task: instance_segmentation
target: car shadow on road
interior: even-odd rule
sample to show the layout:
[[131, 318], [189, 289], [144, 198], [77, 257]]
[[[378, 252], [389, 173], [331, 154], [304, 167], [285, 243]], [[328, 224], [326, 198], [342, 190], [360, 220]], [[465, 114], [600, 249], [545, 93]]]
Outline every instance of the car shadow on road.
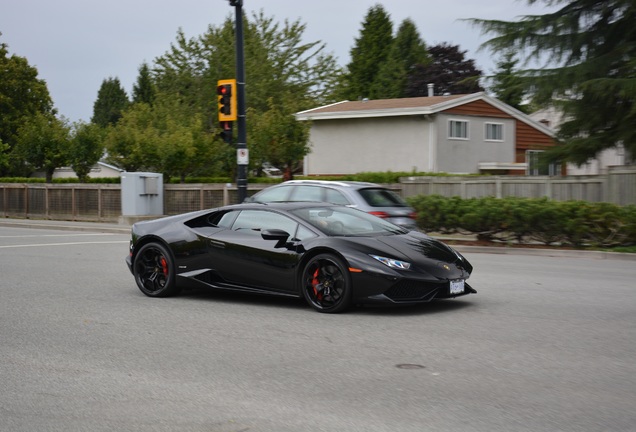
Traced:
[[182, 291], [176, 298], [188, 298], [200, 300], [205, 300], [213, 302], [232, 303], [237, 303], [255, 305], [261, 305], [270, 307], [274, 306], [295, 309], [310, 308], [303, 299], [292, 297], [267, 294], [243, 292], [217, 289], [195, 288]]
[[350, 312], [368, 315], [389, 316], [402, 316], [425, 315], [430, 315], [442, 313], [449, 313], [472, 307], [475, 305], [468, 300], [446, 299], [444, 300], [436, 300], [426, 303], [406, 305], [365, 305], [352, 308]]
[[[237, 303], [257, 306], [299, 310], [306, 309], [309, 313], [313, 309], [302, 299], [298, 298], [263, 294], [259, 294], [201, 288], [183, 291], [177, 298], [204, 300], [228, 304]], [[344, 313], [349, 314], [361, 314], [366, 315], [391, 316], [429, 315], [443, 313], [449, 313], [471, 307], [475, 305], [468, 299], [446, 299], [425, 303], [406, 305], [385, 304], [371, 305], [354, 305]]]

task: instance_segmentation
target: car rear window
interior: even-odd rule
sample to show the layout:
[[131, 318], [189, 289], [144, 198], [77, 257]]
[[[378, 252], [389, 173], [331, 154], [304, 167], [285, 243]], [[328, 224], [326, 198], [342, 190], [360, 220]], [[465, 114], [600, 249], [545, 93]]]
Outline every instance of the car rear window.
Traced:
[[392, 191], [382, 188], [365, 188], [358, 191], [367, 204], [372, 207], [407, 207], [408, 205], [401, 197]]

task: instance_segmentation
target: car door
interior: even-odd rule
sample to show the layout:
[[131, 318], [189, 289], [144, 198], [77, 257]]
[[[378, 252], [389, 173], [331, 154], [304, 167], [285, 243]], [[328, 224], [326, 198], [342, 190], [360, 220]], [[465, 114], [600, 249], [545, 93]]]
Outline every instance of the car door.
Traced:
[[298, 229], [298, 223], [292, 219], [282, 214], [267, 210], [240, 210], [230, 229], [216, 233], [209, 238], [210, 247], [209, 258], [213, 267], [228, 282], [248, 287], [285, 292], [293, 292], [295, 288], [295, 269], [300, 257], [299, 253], [286, 247], [273, 240], [264, 240], [260, 234], [267, 229], [280, 229], [289, 233], [292, 238]]

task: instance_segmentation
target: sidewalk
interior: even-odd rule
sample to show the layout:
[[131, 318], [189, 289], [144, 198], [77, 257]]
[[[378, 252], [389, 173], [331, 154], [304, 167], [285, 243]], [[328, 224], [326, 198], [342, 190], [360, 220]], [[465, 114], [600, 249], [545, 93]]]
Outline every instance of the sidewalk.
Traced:
[[109, 233], [122, 234], [130, 234], [131, 226], [126, 224], [94, 222], [74, 221], [51, 220], [29, 219], [22, 219], [0, 218], [0, 226], [23, 228], [32, 228], [49, 229], [71, 231], [83, 231]]
[[[442, 241], [454, 241], [452, 247], [462, 253], [480, 253], [539, 256], [618, 260], [629, 261], [636, 261], [636, 254], [598, 251], [586, 251], [549, 248], [497, 247], [463, 245], [462, 241], [475, 240], [475, 236], [464, 236], [456, 234], [449, 236], [433, 233], [428, 234]], [[28, 228], [109, 233], [130, 235], [131, 225], [127, 224], [75, 221], [0, 218], [0, 226], [23, 228]]]

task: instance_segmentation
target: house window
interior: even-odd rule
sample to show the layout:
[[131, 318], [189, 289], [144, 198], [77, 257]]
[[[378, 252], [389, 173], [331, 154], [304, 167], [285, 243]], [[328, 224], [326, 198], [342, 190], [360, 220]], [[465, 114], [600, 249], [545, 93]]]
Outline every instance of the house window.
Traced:
[[468, 139], [468, 121], [453, 120], [449, 120], [449, 138], [460, 139]]
[[552, 176], [560, 175], [560, 163], [551, 163], [547, 164], [540, 160], [540, 156], [543, 151], [537, 150], [526, 150], [527, 175], [533, 176], [546, 175]]
[[503, 124], [497, 123], [485, 123], [485, 139], [491, 141], [503, 141]]

